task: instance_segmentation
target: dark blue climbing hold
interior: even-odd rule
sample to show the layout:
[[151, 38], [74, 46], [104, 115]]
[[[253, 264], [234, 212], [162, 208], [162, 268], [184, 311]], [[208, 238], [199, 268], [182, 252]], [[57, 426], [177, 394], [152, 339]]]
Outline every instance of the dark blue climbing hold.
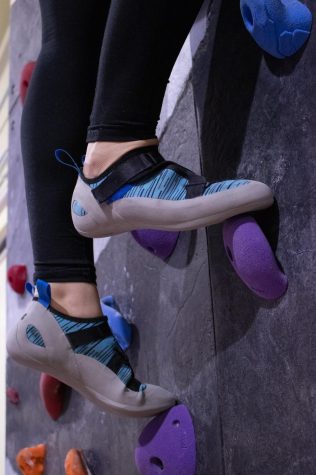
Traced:
[[297, 52], [307, 40], [310, 34], [312, 23], [312, 16], [310, 10], [303, 4], [297, 0], [241, 0], [240, 3], [241, 12], [244, 23], [248, 31], [252, 36], [258, 45], [265, 51], [277, 58], [282, 58], [290, 56]]
[[119, 311], [118, 307], [113, 296], [109, 295], [103, 297], [100, 299], [101, 307], [103, 314], [108, 317], [108, 322], [113, 334], [117, 340], [119, 344], [124, 351], [131, 345], [132, 341], [132, 325], [123, 317]]
[[137, 446], [135, 450], [135, 458], [136, 464], [141, 475], [154, 475], [162, 473], [165, 475], [194, 475], [196, 472], [196, 453], [195, 432], [190, 414], [185, 405], [178, 405], [163, 413], [155, 417], [143, 430], [139, 438]]

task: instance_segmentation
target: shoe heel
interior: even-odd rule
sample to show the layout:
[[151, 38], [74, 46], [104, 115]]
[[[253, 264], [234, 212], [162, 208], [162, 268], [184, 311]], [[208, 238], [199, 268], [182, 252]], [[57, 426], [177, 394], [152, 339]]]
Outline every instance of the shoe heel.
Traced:
[[13, 359], [17, 363], [30, 368], [34, 369], [38, 371], [45, 371], [46, 365], [39, 361], [34, 357], [28, 354], [27, 350], [22, 350], [22, 349], [18, 341], [19, 326], [11, 329], [8, 334], [6, 342], [6, 347], [9, 357]]

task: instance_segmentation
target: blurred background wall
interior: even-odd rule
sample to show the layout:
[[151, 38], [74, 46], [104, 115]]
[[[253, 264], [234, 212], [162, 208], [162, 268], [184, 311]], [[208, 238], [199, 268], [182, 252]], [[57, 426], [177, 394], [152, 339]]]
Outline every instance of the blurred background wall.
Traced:
[[8, 120], [9, 104], [9, 9], [10, 7], [9, 0], [2, 0], [0, 3], [0, 336], [1, 340], [0, 347], [0, 416], [1, 423], [0, 430], [0, 473], [5, 473], [5, 336], [6, 332], [5, 328], [6, 316], [6, 241], [7, 219], [7, 183], [8, 163], [7, 159], [8, 155], [8, 132], [9, 124]]

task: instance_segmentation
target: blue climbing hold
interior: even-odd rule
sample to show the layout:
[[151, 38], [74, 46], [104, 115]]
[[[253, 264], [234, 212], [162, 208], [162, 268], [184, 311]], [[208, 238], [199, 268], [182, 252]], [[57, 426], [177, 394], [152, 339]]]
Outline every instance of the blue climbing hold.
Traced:
[[113, 296], [109, 295], [103, 297], [100, 299], [101, 307], [103, 314], [108, 317], [108, 322], [113, 334], [124, 352], [131, 345], [132, 341], [132, 326], [121, 314]]
[[297, 52], [307, 40], [310, 34], [312, 23], [312, 16], [310, 10], [303, 4], [297, 0], [240, 0], [241, 13], [245, 26], [256, 42], [261, 48], [276, 58], [282, 58], [290, 56]]

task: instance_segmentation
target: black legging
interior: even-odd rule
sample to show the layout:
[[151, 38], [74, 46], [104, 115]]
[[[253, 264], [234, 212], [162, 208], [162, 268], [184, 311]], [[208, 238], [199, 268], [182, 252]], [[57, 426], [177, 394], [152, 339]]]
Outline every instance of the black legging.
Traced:
[[73, 171], [58, 164], [54, 158], [54, 149], [63, 147], [76, 157], [83, 155], [87, 141], [128, 141], [155, 137], [155, 131], [167, 82], [175, 60], [201, 6], [203, 0], [112, 0], [40, 0], [42, 20], [42, 47], [32, 79], [22, 115], [21, 140], [28, 211], [35, 267], [34, 281], [39, 278], [52, 282], [95, 282], [92, 240], [79, 236], [72, 225], [70, 209], [71, 196], [77, 177]]

